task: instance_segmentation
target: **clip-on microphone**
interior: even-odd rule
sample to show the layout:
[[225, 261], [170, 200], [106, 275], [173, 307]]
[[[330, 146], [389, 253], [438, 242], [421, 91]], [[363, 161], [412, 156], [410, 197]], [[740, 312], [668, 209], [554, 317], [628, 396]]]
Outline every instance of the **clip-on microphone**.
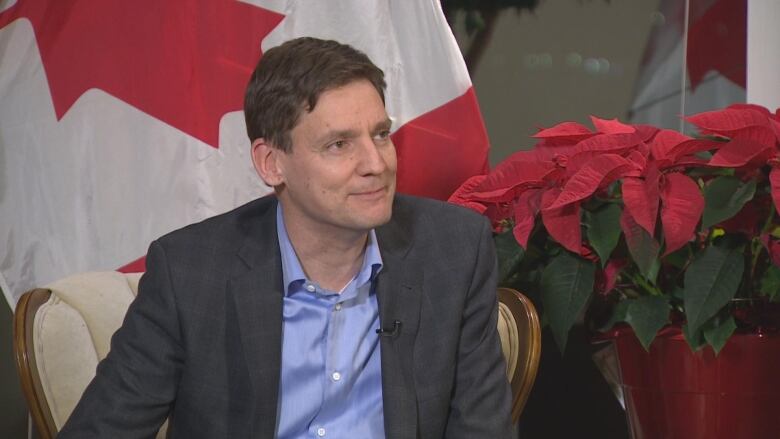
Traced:
[[402, 322], [398, 320], [394, 320], [392, 328], [382, 328], [376, 329], [376, 333], [384, 337], [393, 337], [400, 333]]

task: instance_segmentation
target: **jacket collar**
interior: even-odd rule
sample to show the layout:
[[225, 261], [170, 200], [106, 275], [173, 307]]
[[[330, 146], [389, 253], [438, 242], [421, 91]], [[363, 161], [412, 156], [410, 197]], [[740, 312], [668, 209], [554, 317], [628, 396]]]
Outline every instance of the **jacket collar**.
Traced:
[[246, 360], [255, 401], [253, 437], [273, 437], [275, 433], [281, 357], [282, 317], [283, 293], [281, 260], [275, 223], [276, 199], [268, 201], [269, 205], [259, 217], [249, 215], [247, 221], [249, 225], [237, 255], [247, 270], [232, 278], [228, 284], [228, 291], [233, 297], [242, 348]]

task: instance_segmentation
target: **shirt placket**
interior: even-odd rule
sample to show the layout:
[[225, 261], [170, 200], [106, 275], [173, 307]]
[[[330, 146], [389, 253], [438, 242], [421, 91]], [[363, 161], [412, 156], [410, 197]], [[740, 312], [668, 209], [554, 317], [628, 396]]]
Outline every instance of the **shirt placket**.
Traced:
[[329, 308], [327, 314], [326, 333], [324, 354], [323, 383], [323, 391], [322, 406], [313, 421], [309, 430], [312, 436], [317, 438], [332, 437], [339, 437], [337, 433], [337, 427], [334, 423], [334, 415], [331, 411], [329, 402], [337, 400], [344, 372], [340, 369], [343, 365], [339, 364], [339, 351], [341, 347], [338, 341], [344, 326], [343, 304], [338, 294], [323, 294], [319, 297], [328, 304], [323, 304]]

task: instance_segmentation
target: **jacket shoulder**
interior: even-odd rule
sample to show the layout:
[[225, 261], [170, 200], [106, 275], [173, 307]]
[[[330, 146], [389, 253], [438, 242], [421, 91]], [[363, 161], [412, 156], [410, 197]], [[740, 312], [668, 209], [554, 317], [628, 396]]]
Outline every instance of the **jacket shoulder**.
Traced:
[[406, 195], [398, 195], [394, 207], [394, 217], [402, 222], [408, 222], [412, 225], [426, 226], [432, 226], [445, 232], [452, 228], [460, 229], [464, 228], [471, 229], [484, 227], [487, 222], [485, 217], [470, 209], [450, 203], [437, 200]]
[[165, 247], [186, 245], [204, 248], [216, 248], [239, 241], [251, 233], [252, 226], [262, 219], [275, 216], [277, 201], [274, 196], [266, 196], [247, 203], [232, 210], [183, 227], [161, 236], [157, 241]]

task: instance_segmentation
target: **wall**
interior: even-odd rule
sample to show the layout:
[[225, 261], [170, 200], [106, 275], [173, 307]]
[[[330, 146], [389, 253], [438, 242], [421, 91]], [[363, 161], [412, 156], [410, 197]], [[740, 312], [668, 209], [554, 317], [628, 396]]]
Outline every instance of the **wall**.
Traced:
[[[490, 43], [472, 76], [492, 145], [490, 160], [493, 165], [516, 150], [530, 148], [534, 141], [528, 137], [540, 127], [548, 127], [561, 121], [572, 120], [588, 123], [588, 116], [592, 114], [604, 118], [624, 118], [631, 103], [638, 66], [651, 28], [659, 21], [656, 12], [659, 0], [635, 0], [607, 1], [595, 0], [542, 0], [533, 13], [504, 10], [499, 17]], [[470, 42], [461, 19], [455, 27], [456, 36], [462, 48]]]

